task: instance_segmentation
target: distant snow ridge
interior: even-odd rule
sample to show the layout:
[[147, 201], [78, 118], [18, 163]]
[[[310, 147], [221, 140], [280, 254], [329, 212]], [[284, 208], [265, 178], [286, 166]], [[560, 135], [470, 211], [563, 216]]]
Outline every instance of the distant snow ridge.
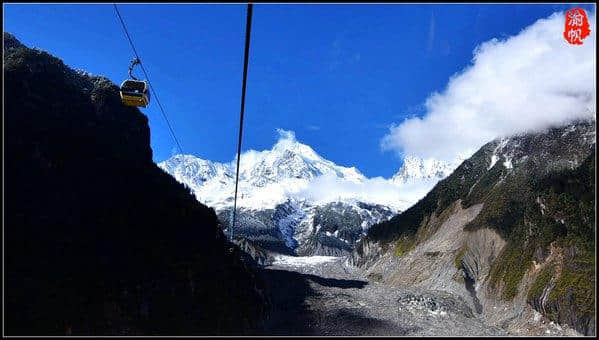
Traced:
[[219, 180], [228, 179], [232, 179], [233, 177], [231, 170], [228, 165], [209, 161], [190, 155], [176, 155], [165, 161], [158, 164], [159, 166], [172, 175], [181, 182], [184, 182], [193, 189], [202, 187], [207, 181], [215, 178], [219, 178]]
[[404, 164], [397, 174], [395, 174], [390, 180], [395, 183], [400, 184], [419, 179], [442, 179], [450, 175], [457, 166], [461, 163], [462, 159], [458, 159], [453, 162], [447, 162], [431, 158], [427, 159], [424, 159], [412, 156], [406, 156], [404, 159]]

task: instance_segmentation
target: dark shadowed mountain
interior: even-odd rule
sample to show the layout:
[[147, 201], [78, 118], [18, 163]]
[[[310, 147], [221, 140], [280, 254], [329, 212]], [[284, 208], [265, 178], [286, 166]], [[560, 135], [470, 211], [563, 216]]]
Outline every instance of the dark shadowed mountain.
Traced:
[[239, 247], [229, 245], [220, 229], [214, 210], [199, 203], [187, 189], [153, 163], [148, 120], [137, 108], [122, 106], [117, 87], [106, 78], [93, 76], [72, 70], [59, 59], [39, 50], [25, 47], [10, 34], [4, 33], [5, 223], [4, 227], [5, 331], [6, 335], [137, 335], [250, 334], [261, 326], [268, 305], [260, 281], [254, 270], [241, 261]]

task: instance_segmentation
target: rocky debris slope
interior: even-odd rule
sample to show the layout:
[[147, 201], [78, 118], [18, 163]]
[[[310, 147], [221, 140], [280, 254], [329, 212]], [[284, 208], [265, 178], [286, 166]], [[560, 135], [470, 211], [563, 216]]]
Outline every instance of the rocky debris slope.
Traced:
[[386, 222], [374, 225], [349, 258], [348, 263], [358, 266], [368, 275], [392, 286], [442, 290], [461, 297], [490, 324], [512, 332], [519, 331], [546, 334], [556, 331], [549, 329], [541, 331], [533, 326], [541, 314], [564, 329], [571, 328], [589, 336], [595, 333], [594, 254], [594, 198], [595, 130], [594, 121], [579, 121], [569, 125], [492, 141], [459, 166], [450, 176], [440, 182], [417, 204]]
[[483, 316], [475, 311], [464, 298], [442, 290], [426, 289], [413, 289], [380, 283], [375, 276], [365, 276], [363, 272], [355, 267], [344, 264], [343, 258], [333, 257], [296, 257], [285, 256], [277, 259], [268, 267], [262, 273], [274, 287], [269, 291], [276, 311], [266, 325], [267, 335], [336, 335], [359, 336], [373, 335], [384, 336], [491, 336], [547, 334], [556, 335], [576, 335], [572, 330], [562, 329], [536, 314], [537, 320], [524, 325], [520, 329], [507, 330], [499, 325], [488, 324]]
[[153, 163], [148, 120], [137, 108], [122, 106], [117, 87], [107, 79], [72, 70], [60, 60], [41, 50], [27, 48], [11, 35], [4, 32], [5, 138], [5, 245], [4, 252], [5, 332], [9, 335], [131, 335], [250, 334], [260, 327], [268, 308], [263, 285], [254, 271], [240, 260], [242, 253], [238, 247], [229, 245], [218, 225], [214, 210], [198, 203], [189, 191]]

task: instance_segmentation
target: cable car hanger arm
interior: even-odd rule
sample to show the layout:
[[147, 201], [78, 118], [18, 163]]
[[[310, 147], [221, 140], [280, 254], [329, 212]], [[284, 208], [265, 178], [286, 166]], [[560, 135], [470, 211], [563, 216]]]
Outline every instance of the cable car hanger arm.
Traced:
[[131, 64], [129, 67], [129, 72], [128, 72], [131, 79], [135, 80], [139, 80], [139, 79], [135, 77], [132, 73], [134, 66], [141, 63], [139, 59], [140, 58], [135, 57], [131, 62]]

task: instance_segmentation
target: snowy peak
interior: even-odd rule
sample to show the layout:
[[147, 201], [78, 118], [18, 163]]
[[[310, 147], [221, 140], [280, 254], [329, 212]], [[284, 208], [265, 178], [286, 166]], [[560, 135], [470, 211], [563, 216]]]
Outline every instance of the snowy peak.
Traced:
[[318, 176], [325, 174], [332, 174], [337, 177], [355, 182], [362, 182], [365, 178], [361, 173], [354, 168], [339, 166], [317, 154], [310, 146], [301, 143], [296, 140], [293, 132], [279, 129], [280, 140], [271, 149], [260, 152], [252, 151], [245, 152], [242, 156], [241, 162], [240, 177], [255, 186], [262, 187], [269, 183], [275, 183], [285, 179], [291, 179], [310, 180]]
[[452, 173], [455, 168], [463, 161], [460, 158], [453, 162], [447, 162], [431, 158], [427, 159], [424, 159], [412, 156], [406, 156], [402, 167], [391, 179], [393, 183], [399, 184], [418, 179], [435, 179], [433, 178], [441, 179], [446, 177]]
[[[284, 198], [285, 189], [296, 188], [321, 175], [332, 175], [337, 178], [360, 184], [367, 178], [355, 168], [340, 166], [320, 156], [309, 146], [301, 143], [296, 140], [292, 131], [279, 130], [280, 140], [269, 150], [259, 151], [251, 150], [244, 152], [241, 156], [240, 171], [239, 176], [242, 193], [246, 193], [246, 197], [256, 196], [261, 190], [270, 203], [273, 199], [277, 202]], [[228, 204], [233, 190], [235, 175], [236, 159], [229, 163], [223, 163], [213, 162], [190, 155], [175, 155], [165, 161], [159, 163], [158, 166], [175, 177], [179, 181], [193, 189], [199, 199], [203, 202], [223, 203]]]
[[303, 144], [299, 142], [295, 139], [295, 135], [292, 131], [288, 131], [280, 129], [277, 130], [280, 136], [280, 138], [276, 144], [272, 147], [271, 153], [276, 154], [291, 154], [300, 156], [306, 160], [319, 161], [324, 159], [316, 153], [310, 146]]

